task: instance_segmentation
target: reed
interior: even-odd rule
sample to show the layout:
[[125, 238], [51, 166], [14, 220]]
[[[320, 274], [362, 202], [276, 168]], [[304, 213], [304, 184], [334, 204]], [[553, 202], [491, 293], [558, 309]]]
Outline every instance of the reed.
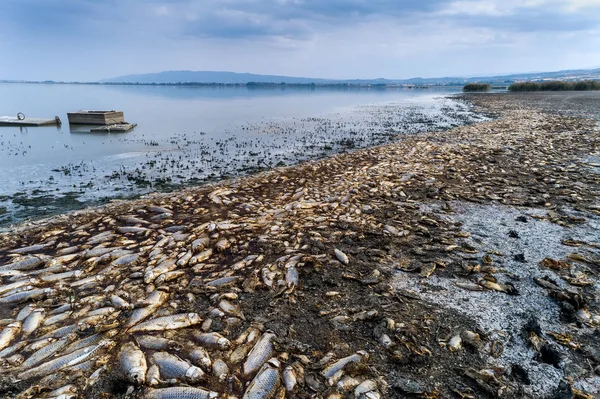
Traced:
[[531, 82], [523, 82], [515, 83], [509, 86], [509, 91], [515, 92], [530, 91], [581, 91], [600, 90], [600, 81], [590, 80], [583, 81], [572, 82], [562, 81]]
[[491, 85], [486, 83], [467, 83], [463, 88], [463, 92], [483, 92], [490, 91], [491, 89]]

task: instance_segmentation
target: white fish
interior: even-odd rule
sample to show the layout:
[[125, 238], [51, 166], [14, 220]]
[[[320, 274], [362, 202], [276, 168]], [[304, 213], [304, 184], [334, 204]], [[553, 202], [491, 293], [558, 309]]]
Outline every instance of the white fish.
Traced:
[[336, 257], [339, 261], [345, 265], [348, 265], [349, 263], [349, 259], [347, 255], [343, 252], [340, 250], [336, 248], [334, 251]]
[[147, 369], [147, 363], [143, 352], [133, 343], [129, 342], [122, 347], [120, 354], [120, 366], [122, 371], [129, 381], [137, 385], [142, 385], [145, 381]]
[[278, 389], [281, 383], [279, 372], [280, 362], [275, 358], [268, 361], [260, 370], [248, 387], [242, 399], [268, 399], [273, 397]]
[[201, 317], [196, 313], [187, 313], [185, 314], [179, 314], [168, 316], [160, 317], [146, 321], [133, 327], [129, 330], [130, 332], [149, 331], [160, 331], [184, 328], [201, 323], [202, 321]]
[[264, 333], [254, 346], [250, 352], [243, 366], [243, 375], [248, 376], [253, 375], [256, 371], [260, 369], [263, 365], [272, 355], [274, 351], [274, 346], [272, 341], [277, 335], [271, 331]]
[[0, 350], [4, 349], [4, 348], [8, 347], [17, 334], [21, 331], [22, 326], [22, 322], [15, 322], [9, 324], [4, 328], [0, 334]]

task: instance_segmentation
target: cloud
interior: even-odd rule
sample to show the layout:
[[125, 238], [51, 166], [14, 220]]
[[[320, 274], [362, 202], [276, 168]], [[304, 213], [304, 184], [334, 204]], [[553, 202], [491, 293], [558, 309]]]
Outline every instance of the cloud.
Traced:
[[455, 75], [490, 72], [550, 69], [600, 64], [600, 53], [591, 50], [600, 47], [600, 0], [233, 0], [0, 0], [0, 51], [20, 55], [0, 62], [0, 78], [99, 79], [121, 74], [177, 69], [211, 69], [326, 77], [397, 77]]

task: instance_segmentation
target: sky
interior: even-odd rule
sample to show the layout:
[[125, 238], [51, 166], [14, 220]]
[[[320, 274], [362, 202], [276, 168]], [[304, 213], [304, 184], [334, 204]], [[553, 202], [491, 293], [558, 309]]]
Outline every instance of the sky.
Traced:
[[595, 67], [600, 67], [600, 0], [223, 0], [0, 0], [0, 79], [76, 81], [94, 81], [128, 74], [158, 72], [168, 70], [212, 70], [336, 79], [471, 76]]

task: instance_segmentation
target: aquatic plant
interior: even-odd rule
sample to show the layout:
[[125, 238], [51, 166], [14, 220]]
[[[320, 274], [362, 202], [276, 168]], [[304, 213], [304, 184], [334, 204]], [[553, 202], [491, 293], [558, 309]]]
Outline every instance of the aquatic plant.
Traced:
[[463, 92], [481, 92], [490, 91], [491, 89], [491, 85], [486, 83], [467, 83], [463, 88]]
[[581, 91], [600, 90], [600, 81], [592, 80], [585, 80], [583, 81], [570, 82], [564, 81], [555, 81], [533, 82], [520, 82], [512, 84], [509, 88], [509, 91], [517, 92], [526, 91]]

